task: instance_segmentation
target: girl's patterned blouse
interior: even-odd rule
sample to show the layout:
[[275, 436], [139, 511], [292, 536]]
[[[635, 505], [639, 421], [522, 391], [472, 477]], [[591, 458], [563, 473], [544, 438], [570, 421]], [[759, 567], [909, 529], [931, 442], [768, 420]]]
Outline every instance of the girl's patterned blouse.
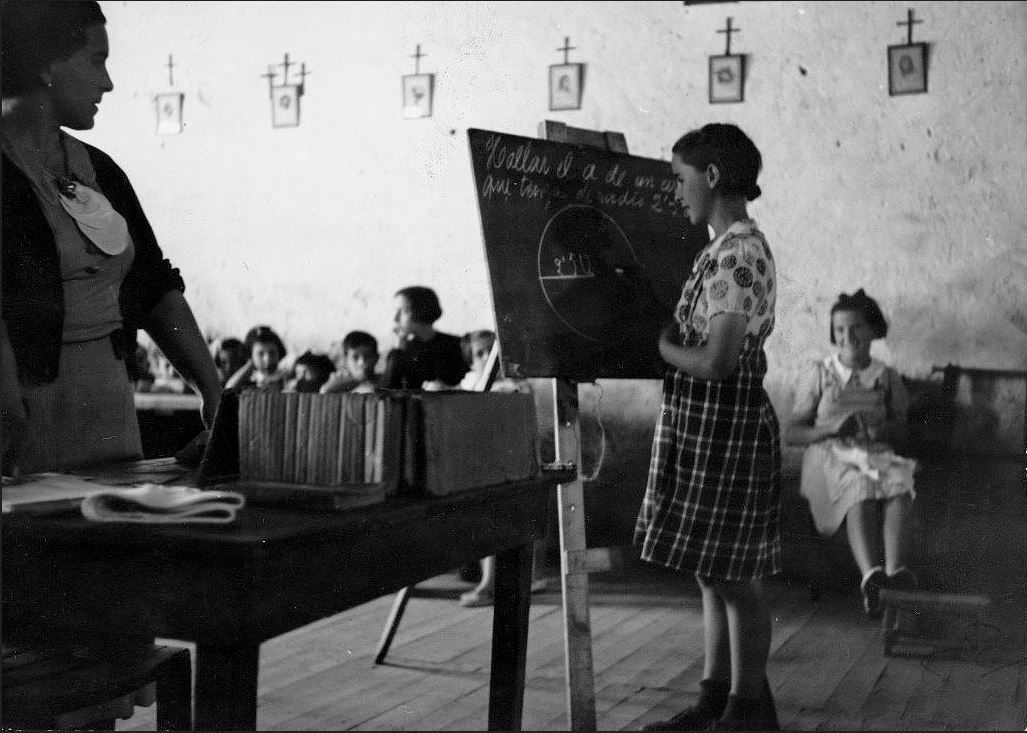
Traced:
[[763, 234], [759, 230], [755, 221], [750, 219], [737, 222], [701, 252], [693, 266], [692, 273], [684, 286], [675, 314], [676, 319], [680, 325], [683, 346], [705, 345], [709, 335], [710, 322], [715, 315], [723, 313], [741, 313], [747, 317], [746, 342], [755, 341], [761, 345], [773, 330], [776, 296], [776, 269], [770, 249]]

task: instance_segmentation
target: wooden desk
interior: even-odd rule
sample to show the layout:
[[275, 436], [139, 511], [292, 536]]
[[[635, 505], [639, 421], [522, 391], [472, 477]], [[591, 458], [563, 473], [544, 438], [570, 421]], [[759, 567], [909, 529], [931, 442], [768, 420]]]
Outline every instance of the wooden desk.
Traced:
[[556, 472], [536, 479], [443, 498], [393, 501], [384, 505], [328, 515], [248, 506], [234, 525], [184, 525], [172, 526], [92, 523], [75, 513], [48, 516], [6, 515], [3, 521], [3, 602], [31, 603], [41, 621], [81, 629], [129, 623], [154, 635], [196, 642], [196, 729], [255, 730], [259, 647], [263, 641], [491, 554], [498, 555], [488, 722], [489, 729], [519, 730], [522, 711], [533, 542], [544, 533], [549, 493], [570, 476]]

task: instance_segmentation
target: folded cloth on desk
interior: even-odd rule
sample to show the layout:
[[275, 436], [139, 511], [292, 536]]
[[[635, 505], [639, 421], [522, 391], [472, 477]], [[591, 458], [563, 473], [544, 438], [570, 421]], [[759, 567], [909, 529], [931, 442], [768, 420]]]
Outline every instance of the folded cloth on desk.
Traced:
[[245, 505], [245, 497], [237, 492], [214, 490], [204, 490], [192, 487], [159, 485], [152, 483], [133, 488], [117, 489], [101, 492], [85, 498], [81, 505], [82, 514], [89, 520], [149, 523], [229, 523], [235, 520], [237, 511]]

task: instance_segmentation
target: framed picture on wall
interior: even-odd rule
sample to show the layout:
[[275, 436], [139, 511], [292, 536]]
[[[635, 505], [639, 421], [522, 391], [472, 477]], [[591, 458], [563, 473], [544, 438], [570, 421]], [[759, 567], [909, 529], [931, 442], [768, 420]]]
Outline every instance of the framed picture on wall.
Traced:
[[581, 109], [582, 97], [583, 64], [579, 63], [549, 65], [549, 109], [552, 111]]
[[744, 55], [731, 55], [709, 56], [709, 100], [710, 104], [742, 102], [744, 98]]
[[889, 94], [894, 96], [903, 94], [926, 93], [927, 89], [927, 71], [926, 67], [927, 51], [927, 43], [914, 43], [902, 45], [893, 45], [888, 47], [888, 74]]
[[184, 94], [179, 92], [157, 93], [155, 102], [157, 114], [157, 134], [162, 135], [177, 134], [183, 131], [183, 119], [182, 115]]
[[273, 86], [271, 91], [273, 127], [291, 127], [299, 125], [299, 108], [300, 88], [298, 84]]
[[416, 118], [426, 118], [432, 116], [432, 105], [434, 74], [416, 74], [412, 75], [403, 75], [402, 80], [402, 116], [409, 119]]

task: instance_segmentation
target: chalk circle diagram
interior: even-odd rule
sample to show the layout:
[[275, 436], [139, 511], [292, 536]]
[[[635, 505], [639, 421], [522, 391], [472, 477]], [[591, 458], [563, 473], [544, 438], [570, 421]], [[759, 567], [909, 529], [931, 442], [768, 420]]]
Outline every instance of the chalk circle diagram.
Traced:
[[561, 209], [552, 216], [543, 229], [538, 248], [538, 272], [541, 289], [549, 306], [560, 321], [575, 333], [589, 340], [614, 345], [636, 336], [644, 308], [639, 293], [639, 278], [642, 268], [629, 239], [617, 222], [605, 213], [591, 206], [575, 204]]

